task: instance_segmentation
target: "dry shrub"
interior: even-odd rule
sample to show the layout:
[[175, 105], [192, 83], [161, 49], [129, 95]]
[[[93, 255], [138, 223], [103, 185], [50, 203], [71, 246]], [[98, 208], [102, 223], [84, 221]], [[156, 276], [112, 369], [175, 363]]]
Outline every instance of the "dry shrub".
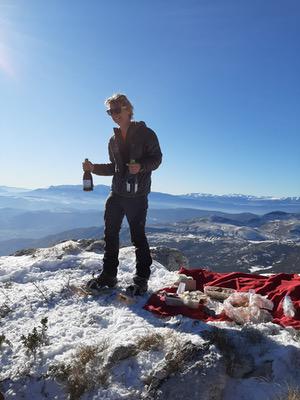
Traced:
[[178, 372], [182, 371], [185, 367], [188, 362], [195, 358], [197, 354], [200, 349], [199, 345], [196, 345], [189, 341], [183, 342], [174, 334], [168, 336], [168, 341], [170, 341], [170, 345], [165, 355], [164, 359], [157, 364], [152, 371], [148, 375], [143, 378], [144, 382], [148, 387], [147, 391], [150, 396], [150, 393], [155, 393], [155, 391], [161, 384], [165, 380], [171, 375]]
[[168, 372], [168, 376], [169, 375], [176, 372], [181, 371], [186, 362], [187, 362], [193, 358], [199, 349], [199, 346], [196, 345], [189, 341], [182, 343], [175, 335], [172, 339], [172, 346], [168, 351], [165, 356], [165, 368]]
[[122, 345], [124, 344], [119, 345], [113, 349], [111, 351], [107, 358], [106, 362], [105, 367], [109, 369], [114, 367], [117, 363], [121, 361], [137, 355], [139, 351], [135, 343], [129, 343], [131, 344]]
[[135, 357], [137, 355], [142, 351], [156, 350], [162, 347], [164, 343], [164, 339], [163, 335], [153, 332], [151, 332], [141, 337], [134, 343], [128, 343], [125, 345], [121, 344], [112, 349], [106, 360], [106, 367], [111, 368], [115, 365], [120, 361], [127, 359], [131, 357]]
[[57, 379], [65, 384], [70, 400], [74, 400], [78, 399], [86, 392], [100, 386], [106, 387], [109, 383], [110, 371], [121, 361], [135, 356], [142, 351], [159, 350], [168, 340], [168, 347], [164, 359], [151, 374], [146, 380], [150, 384], [155, 386], [154, 381], [159, 382], [173, 373], [182, 369], [184, 362], [191, 358], [195, 353], [196, 346], [189, 342], [183, 344], [175, 334], [166, 336], [155, 332], [151, 332], [138, 339], [136, 343], [124, 345], [120, 345], [108, 352], [109, 345], [108, 341], [104, 341], [100, 344], [96, 346], [81, 346], [75, 354], [72, 362], [67, 365], [63, 363], [49, 367], [49, 375]]
[[104, 367], [104, 352], [108, 346], [108, 342], [104, 341], [99, 346], [81, 346], [75, 354], [72, 362], [67, 365], [63, 363], [49, 367], [49, 375], [57, 379], [65, 384], [70, 400], [78, 400], [87, 390], [91, 390], [98, 386], [107, 386], [109, 376], [108, 372]]
[[158, 333], [153, 332], [146, 335], [138, 339], [137, 344], [137, 348], [141, 351], [146, 351], [160, 349], [164, 344], [165, 339], [163, 335]]
[[283, 395], [277, 397], [276, 400], [300, 400], [300, 388], [287, 387], [287, 392]]
[[81, 346], [78, 351], [77, 356], [80, 363], [80, 364], [85, 365], [96, 357], [97, 353], [98, 350], [96, 346], [92, 346], [86, 345], [88, 346]]

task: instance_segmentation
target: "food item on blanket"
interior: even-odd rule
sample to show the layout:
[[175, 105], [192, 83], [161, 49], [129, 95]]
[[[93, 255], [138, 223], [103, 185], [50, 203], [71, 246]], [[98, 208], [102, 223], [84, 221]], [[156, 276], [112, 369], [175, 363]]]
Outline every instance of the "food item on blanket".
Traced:
[[198, 290], [196, 291], [189, 292], [187, 291], [180, 295], [185, 305], [191, 308], [198, 308], [200, 303], [206, 303], [207, 299], [207, 296], [201, 291]]
[[196, 282], [193, 278], [192, 276], [188, 276], [184, 274], [178, 274], [178, 278], [176, 282], [174, 282], [173, 286], [175, 287], [179, 287], [180, 285], [184, 283], [185, 285], [185, 290], [191, 291], [196, 290]]
[[[185, 291], [189, 291], [196, 290], [196, 281], [190, 276], [188, 276], [189, 279], [182, 278], [184, 280], [175, 282], [174, 286], [177, 287], [178, 287], [177, 291], [178, 295], [179, 293], [183, 293]], [[187, 276], [185, 275], [184, 275], [185, 277]]]
[[180, 294], [176, 293], [164, 293], [164, 299], [167, 305], [174, 306], [180, 306], [184, 305], [191, 308], [198, 308], [201, 303], [206, 303], [207, 299], [207, 297], [203, 292], [199, 291], [195, 291], [189, 292], [190, 291], [186, 291]]
[[[297, 299], [300, 299], [299, 275], [294, 273], [282, 273], [266, 275], [235, 272], [229, 272], [223, 273], [210, 271], [200, 268], [191, 270], [184, 269], [180, 270], [188, 275], [193, 274], [197, 282], [197, 289], [203, 290], [203, 285], [210, 286], [224, 286], [236, 288], [244, 292], [252, 289], [264, 297], [263, 304], [263, 308], [259, 307], [257, 314], [252, 315], [251, 319], [258, 320], [265, 320], [269, 318], [276, 324], [283, 326], [291, 326], [295, 329], [300, 330], [299, 307]], [[194, 318], [205, 321], [209, 320], [206, 308], [215, 311], [215, 320], [224, 321], [224, 301], [217, 300], [209, 297], [208, 302], [204, 305], [201, 304], [198, 309], [192, 310], [185, 306], [177, 309], [167, 306], [163, 298], [165, 292], [169, 291], [176, 292], [176, 288], [163, 288], [149, 298], [144, 308], [161, 316], [180, 314]], [[291, 319], [284, 316], [283, 309], [283, 301], [285, 294], [289, 294], [293, 301], [296, 310], [295, 317]], [[274, 302], [271, 314], [267, 312], [269, 306], [265, 303], [270, 301], [273, 297]], [[240, 308], [244, 309], [248, 308], [245, 313], [245, 317], [241, 323], [249, 318], [249, 306]], [[240, 307], [229, 307], [236, 313]], [[171, 282], [175, 281], [174, 275], [178, 276], [174, 274]], [[256, 296], [256, 306], [258, 298]]]
[[176, 294], [177, 293], [179, 295], [185, 292], [186, 290], [186, 286], [185, 282], [180, 282], [178, 286]]
[[295, 315], [295, 308], [291, 299], [289, 295], [286, 295], [283, 300], [283, 305], [282, 303], [284, 314], [287, 317], [293, 318]]
[[239, 298], [231, 301], [231, 305], [234, 307], [248, 307], [249, 305], [249, 299], [247, 298]]
[[263, 322], [267, 322], [272, 320], [272, 316], [268, 310], [273, 308], [273, 303], [268, 299], [261, 295], [257, 294], [253, 291], [247, 292], [236, 292], [232, 294], [226, 299], [225, 299], [223, 304], [226, 315], [239, 324], [243, 324], [249, 322], [256, 323]]
[[165, 293], [165, 294], [164, 298], [167, 305], [172, 306], [182, 306], [184, 304], [183, 301], [183, 300], [178, 294], [174, 293]]
[[193, 280], [193, 277], [191, 276], [189, 276], [185, 274], [178, 274], [178, 278], [176, 282], [174, 284], [176, 285], [177, 283], [177, 285], [181, 282], [186, 282], [188, 280]]
[[233, 293], [235, 292], [235, 290], [230, 288], [221, 287], [215, 286], [204, 286], [204, 293], [211, 298], [219, 300], [223, 300], [227, 298]]

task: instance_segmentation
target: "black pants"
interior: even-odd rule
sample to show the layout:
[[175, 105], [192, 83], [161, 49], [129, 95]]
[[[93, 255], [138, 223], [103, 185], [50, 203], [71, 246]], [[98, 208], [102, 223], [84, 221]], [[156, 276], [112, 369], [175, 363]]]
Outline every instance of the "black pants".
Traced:
[[145, 233], [145, 227], [148, 204], [148, 200], [147, 196], [139, 196], [135, 198], [128, 198], [119, 196], [113, 193], [111, 193], [106, 202], [104, 218], [105, 224], [104, 234], [105, 246], [105, 250], [103, 260], [103, 271], [112, 276], [116, 276], [119, 263], [118, 257], [119, 253], [119, 234], [124, 216], [126, 216], [130, 229], [132, 243], [135, 247], [136, 261], [136, 275], [143, 278], [148, 279], [150, 275], [150, 267], [152, 263], [148, 242]]

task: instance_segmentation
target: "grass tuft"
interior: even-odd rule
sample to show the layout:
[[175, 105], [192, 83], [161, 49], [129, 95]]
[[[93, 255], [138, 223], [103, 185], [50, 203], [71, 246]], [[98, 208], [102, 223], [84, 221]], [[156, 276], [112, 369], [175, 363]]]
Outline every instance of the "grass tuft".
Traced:
[[136, 347], [141, 351], [157, 350], [163, 347], [165, 340], [164, 336], [161, 334], [154, 332], [155, 333], [150, 333], [138, 339]]
[[296, 387], [291, 387], [289, 386], [286, 393], [277, 397], [273, 400], [300, 400], [300, 388]]
[[66, 389], [69, 395], [69, 400], [78, 400], [85, 392], [99, 386], [107, 387], [108, 383], [109, 374], [107, 369], [104, 366], [104, 356], [103, 352], [107, 349], [108, 344], [105, 340], [99, 346], [81, 346], [74, 355], [72, 362], [68, 364], [61, 363], [56, 365], [53, 365], [49, 367], [48, 375], [60, 381], [66, 385]]

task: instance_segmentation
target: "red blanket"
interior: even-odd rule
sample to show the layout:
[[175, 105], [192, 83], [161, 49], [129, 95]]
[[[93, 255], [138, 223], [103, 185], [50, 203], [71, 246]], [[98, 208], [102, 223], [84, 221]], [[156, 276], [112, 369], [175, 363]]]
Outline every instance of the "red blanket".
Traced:
[[[272, 312], [273, 322], [285, 326], [291, 326], [296, 329], [300, 329], [300, 276], [297, 274], [289, 274], [283, 273], [266, 276], [238, 272], [226, 273], [217, 273], [201, 269], [197, 269], [189, 270], [182, 267], [179, 272], [193, 277], [197, 283], [197, 290], [203, 290], [203, 285], [218, 286], [232, 288], [244, 292], [251, 289], [273, 301], [274, 307]], [[221, 320], [229, 320], [224, 312], [214, 317], [205, 313], [204, 308], [192, 309], [185, 306], [175, 307], [166, 305], [163, 295], [156, 293], [150, 297], [144, 308], [161, 316], [173, 316], [179, 314], [195, 319], [206, 321]], [[284, 317], [282, 305], [283, 299], [287, 294], [291, 297], [296, 311], [295, 316], [292, 318]], [[177, 288], [165, 288], [166, 292], [175, 293]]]

